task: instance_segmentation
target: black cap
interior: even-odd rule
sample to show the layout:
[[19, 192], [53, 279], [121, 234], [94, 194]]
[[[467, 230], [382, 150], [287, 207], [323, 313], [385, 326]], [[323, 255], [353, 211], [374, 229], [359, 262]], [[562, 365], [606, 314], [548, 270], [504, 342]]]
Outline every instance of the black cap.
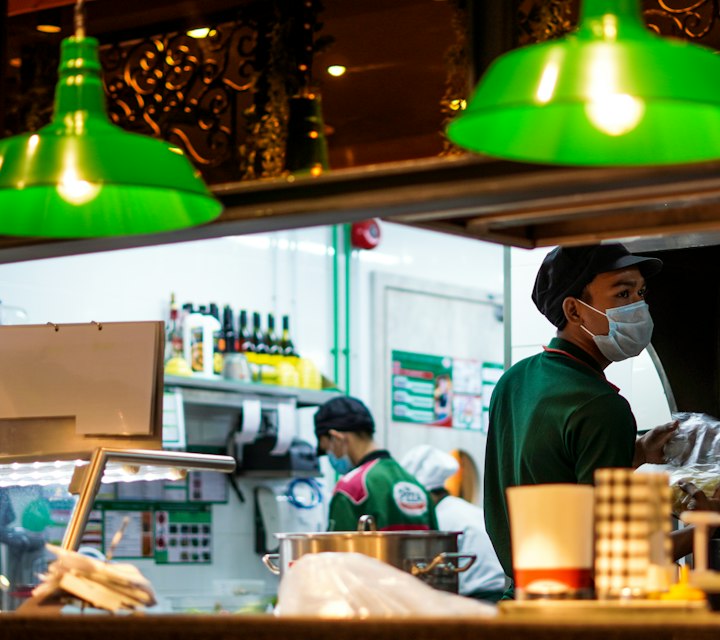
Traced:
[[[373, 418], [367, 407], [357, 398], [340, 396], [332, 399], [320, 406], [314, 417], [315, 433], [318, 438], [328, 433], [331, 429], [339, 431], [350, 432], [362, 431], [370, 434], [374, 433], [375, 427]], [[318, 447], [318, 454], [324, 454]]]
[[599, 274], [629, 267], [637, 267], [645, 278], [651, 277], [662, 269], [662, 261], [658, 259], [633, 255], [621, 243], [608, 244], [572, 247], [557, 247], [546, 256], [538, 272], [532, 295], [532, 300], [543, 315], [557, 328], [562, 329], [567, 322], [561, 305], [566, 297], [579, 297], [586, 286]]

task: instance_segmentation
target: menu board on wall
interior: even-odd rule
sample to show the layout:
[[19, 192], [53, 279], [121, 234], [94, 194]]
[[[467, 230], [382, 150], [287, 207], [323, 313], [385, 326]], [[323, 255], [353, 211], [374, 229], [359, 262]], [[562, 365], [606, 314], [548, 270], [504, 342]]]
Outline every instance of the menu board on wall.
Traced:
[[212, 515], [210, 509], [206, 507], [200, 507], [196, 509], [161, 510], [155, 511], [155, 561], [159, 564], [209, 564], [212, 560]]
[[485, 432], [487, 428], [487, 413], [490, 395], [503, 368], [500, 364], [483, 362], [476, 360], [392, 350], [392, 416], [395, 421], [481, 431]]
[[452, 426], [452, 393], [451, 389], [452, 359], [445, 357], [400, 351], [392, 351], [392, 416], [395, 421]]

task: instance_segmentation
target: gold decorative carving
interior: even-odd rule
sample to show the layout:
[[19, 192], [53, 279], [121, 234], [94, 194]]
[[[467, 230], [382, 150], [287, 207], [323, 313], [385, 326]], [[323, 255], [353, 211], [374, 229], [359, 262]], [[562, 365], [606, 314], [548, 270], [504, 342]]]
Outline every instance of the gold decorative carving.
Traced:
[[138, 41], [107, 46], [101, 49], [105, 86], [111, 120], [125, 129], [163, 138], [183, 148], [196, 165], [209, 169], [232, 163], [245, 136], [244, 111], [252, 105], [255, 74], [254, 59], [257, 32], [251, 24], [236, 22], [213, 27], [206, 38], [193, 38], [183, 33], [165, 34]]
[[572, 0], [521, 0], [518, 9], [518, 44], [523, 45], [541, 42], [562, 36], [572, 29], [575, 25], [573, 9], [577, 3]]
[[439, 155], [443, 156], [462, 155], [464, 151], [452, 143], [444, 134], [447, 125], [465, 106], [471, 91], [469, 72], [471, 68], [470, 57], [470, 41], [468, 29], [470, 21], [468, 8], [463, 0], [455, 0], [452, 15], [452, 28], [455, 36], [453, 42], [448, 48], [445, 55], [446, 70], [445, 90], [440, 102], [441, 112], [443, 116], [441, 127], [443, 138], [443, 148]]
[[720, 11], [718, 0], [658, 0], [650, 8], [646, 7], [643, 12], [649, 28], [658, 33], [683, 37], [690, 39], [698, 39], [707, 36], [715, 28]]
[[284, 24], [277, 21], [271, 29], [267, 41], [267, 54], [263, 56], [266, 60], [264, 74], [257, 78], [262, 87], [255, 86], [255, 100], [244, 113], [248, 123], [247, 136], [239, 149], [239, 169], [242, 179], [253, 179], [279, 176], [283, 173], [287, 132], [288, 104], [288, 95], [285, 83], [284, 64], [281, 64], [285, 29]]

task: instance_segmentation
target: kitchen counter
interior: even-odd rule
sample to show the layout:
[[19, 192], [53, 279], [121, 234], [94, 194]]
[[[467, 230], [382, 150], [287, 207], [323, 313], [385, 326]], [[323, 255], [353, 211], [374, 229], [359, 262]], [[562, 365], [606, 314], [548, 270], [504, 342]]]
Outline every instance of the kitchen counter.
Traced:
[[0, 615], [0, 640], [75, 640], [79, 638], [103, 640], [127, 640], [133, 638], [156, 640], [226, 640], [237, 638], [252, 640], [511, 640], [521, 639], [534, 640], [625, 640], [641, 638], [656, 640], [716, 640], [720, 635], [720, 613], [677, 611], [646, 615], [634, 613], [614, 614], [605, 618], [574, 613], [570, 615], [520, 616], [501, 614], [494, 618], [470, 619], [436, 619], [342, 621], [236, 615], [133, 615], [113, 616], [102, 614], [70, 615], [29, 617], [11, 613]]

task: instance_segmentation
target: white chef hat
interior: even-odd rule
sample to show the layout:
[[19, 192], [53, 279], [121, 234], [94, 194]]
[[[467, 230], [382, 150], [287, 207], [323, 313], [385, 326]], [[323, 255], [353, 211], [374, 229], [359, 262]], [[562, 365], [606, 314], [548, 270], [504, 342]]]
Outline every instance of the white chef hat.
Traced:
[[451, 455], [427, 444], [423, 444], [412, 448], [403, 458], [401, 462], [402, 466], [410, 473], [429, 491], [442, 488], [448, 478], [455, 474], [459, 468], [459, 462]]

